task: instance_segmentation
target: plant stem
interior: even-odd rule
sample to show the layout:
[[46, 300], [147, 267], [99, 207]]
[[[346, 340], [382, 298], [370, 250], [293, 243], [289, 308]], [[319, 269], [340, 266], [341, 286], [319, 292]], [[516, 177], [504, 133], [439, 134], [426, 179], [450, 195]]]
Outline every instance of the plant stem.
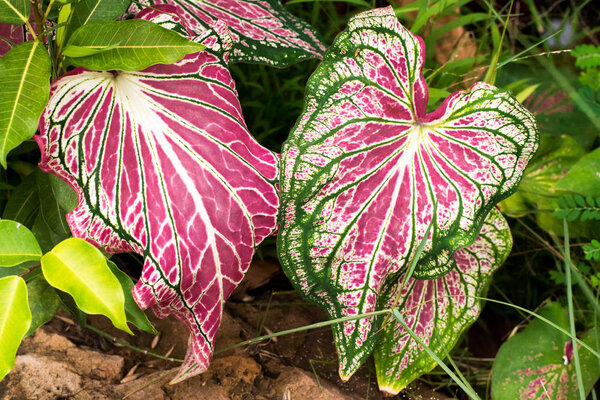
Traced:
[[570, 331], [573, 336], [571, 339], [573, 348], [573, 356], [580, 400], [585, 400], [585, 394], [584, 390], [577, 344], [575, 343], [574, 338], [576, 336], [575, 323], [573, 304], [573, 298], [571, 280], [571, 269], [570, 265], [571, 263], [569, 243], [569, 235], [568, 226], [566, 218], [563, 218], [564, 235], [565, 277], [567, 293], [567, 299], [569, 318], [569, 323]]
[[151, 352], [145, 349], [140, 348], [132, 345], [101, 330], [93, 326], [86, 323], [82, 326], [88, 329], [113, 342], [115, 342], [125, 347], [138, 352], [157, 358], [168, 361], [183, 363], [184, 360], [168, 357], [163, 356], [159, 354]]

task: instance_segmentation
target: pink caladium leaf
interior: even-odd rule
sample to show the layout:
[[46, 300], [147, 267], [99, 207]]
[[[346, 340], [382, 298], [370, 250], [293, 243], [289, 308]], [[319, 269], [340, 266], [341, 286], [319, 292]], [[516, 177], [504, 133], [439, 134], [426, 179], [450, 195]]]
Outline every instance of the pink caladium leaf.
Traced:
[[[174, 382], [204, 372], [209, 364], [225, 301], [247, 270], [256, 246], [275, 230], [278, 199], [275, 183], [278, 177], [277, 156], [257, 143], [247, 130], [232, 79], [224, 61], [231, 42], [224, 24], [219, 23], [196, 39], [207, 47], [206, 51], [193, 54], [172, 65], [156, 65], [139, 72], [95, 72], [77, 68], [53, 83], [50, 100], [40, 123], [40, 135], [36, 137], [42, 153], [41, 168], [55, 174], [70, 184], [79, 195], [78, 207], [67, 216], [72, 233], [112, 252], [134, 251], [145, 257], [142, 275], [133, 290], [134, 297], [142, 309], [150, 307], [160, 318], [172, 314], [191, 329], [190, 346], [186, 359]], [[150, 10], [140, 17], [151, 20], [156, 19], [165, 27], [164, 13]]]
[[[492, 396], [494, 400], [576, 400], [581, 398], [578, 386], [578, 380], [573, 353], [573, 342], [566, 334], [541, 319], [533, 318], [523, 331], [516, 334], [507, 340], [501, 347], [496, 356], [492, 371]], [[592, 353], [597, 349], [597, 344], [600, 339], [595, 328], [585, 334], [582, 341], [586, 346], [578, 344], [578, 356], [581, 369], [580, 377], [584, 393], [588, 394], [600, 377], [600, 367], [597, 354]], [[538, 312], [540, 316], [553, 323], [567, 332], [569, 331], [569, 321], [566, 310], [558, 303], [550, 302]]]
[[[397, 279], [415, 253], [430, 224], [432, 228], [414, 276], [421, 279], [437, 278], [454, 268], [453, 251], [473, 243], [485, 219], [495, 204], [514, 192], [530, 159], [539, 145], [534, 117], [511, 96], [485, 83], [476, 83], [470, 90], [455, 92], [445, 100], [437, 111], [426, 115], [428, 92], [422, 73], [425, 52], [423, 42], [399, 24], [392, 7], [363, 12], [351, 19], [346, 30], [339, 35], [308, 83], [304, 110], [283, 149], [281, 164], [281, 227], [278, 241], [280, 257], [284, 270], [297, 289], [309, 300], [322, 306], [333, 319], [376, 310], [383, 285]], [[372, 351], [381, 319], [372, 317], [333, 327], [340, 361], [340, 376], [346, 380]]]
[[[230, 62], [243, 62], [262, 63], [281, 67], [289, 65], [308, 58], [321, 58], [325, 48], [318, 34], [310, 25], [294, 16], [283, 7], [279, 0], [144, 0], [139, 4], [146, 5], [168, 4], [177, 8], [177, 12], [183, 19], [187, 27], [193, 31], [200, 32], [218, 20], [226, 22], [234, 42]], [[130, 12], [135, 13], [141, 8], [138, 4], [132, 4]]]
[[[442, 277], [431, 280], [417, 280], [410, 277], [403, 287], [404, 275], [383, 291], [381, 303], [383, 308], [399, 307], [406, 323], [433, 352], [443, 359], [454, 346], [461, 335], [479, 316], [481, 309], [479, 297], [485, 296], [493, 274], [504, 262], [512, 247], [512, 239], [509, 226], [500, 212], [494, 208], [486, 219], [478, 236], [474, 243], [453, 253], [457, 267]], [[391, 394], [397, 394], [416, 378], [428, 372], [436, 366], [436, 362], [417, 343], [399, 323], [392, 319], [382, 327], [374, 353], [378, 383], [381, 390]]]

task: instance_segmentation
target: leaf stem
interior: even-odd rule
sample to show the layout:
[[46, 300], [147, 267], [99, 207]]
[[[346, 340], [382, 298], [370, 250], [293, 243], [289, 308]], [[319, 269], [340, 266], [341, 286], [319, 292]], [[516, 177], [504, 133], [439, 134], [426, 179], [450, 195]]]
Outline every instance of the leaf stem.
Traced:
[[82, 325], [84, 327], [111, 341], [119, 344], [134, 351], [142, 353], [157, 358], [168, 361], [174, 362], [183, 363], [184, 360], [179, 359], [175, 358], [167, 357], [161, 355], [132, 345], [101, 330], [87, 323]]
[[[573, 299], [571, 279], [571, 270], [570, 265], [571, 263], [569, 241], [569, 235], [567, 219], [563, 217], [564, 239], [564, 252], [565, 260], [564, 264], [565, 270], [565, 277], [567, 293], [567, 299], [569, 318], [569, 326], [571, 335], [576, 336], [575, 323], [573, 304]], [[573, 348], [573, 356], [580, 400], [584, 400], [586, 398], [583, 385], [582, 374], [577, 345], [572, 336], [571, 340]]]

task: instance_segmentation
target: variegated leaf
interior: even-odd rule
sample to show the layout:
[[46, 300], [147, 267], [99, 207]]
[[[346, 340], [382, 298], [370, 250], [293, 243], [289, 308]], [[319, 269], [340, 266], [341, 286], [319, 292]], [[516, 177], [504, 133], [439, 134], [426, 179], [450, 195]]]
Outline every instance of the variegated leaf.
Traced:
[[[166, 4], [175, 6], [185, 22], [186, 26], [194, 32], [201, 32], [217, 20], [221, 20], [227, 24], [234, 42], [234, 46], [231, 56], [231, 62], [244, 62], [263, 63], [283, 67], [308, 58], [321, 58], [325, 48], [318, 35], [310, 25], [289, 13], [281, 4], [279, 0], [142, 0], [141, 4], [151, 5]], [[140, 7], [134, 3], [129, 10], [135, 13]]]
[[[244, 123], [234, 84], [222, 56], [222, 38], [227, 38], [225, 25], [217, 24], [215, 28], [219, 36], [205, 32], [199, 40], [208, 50], [191, 55], [172, 65], [156, 65], [139, 72], [91, 72], [79, 68], [54, 82], [49, 103], [43, 115], [37, 140], [42, 152], [41, 167], [58, 175], [75, 189], [79, 198], [78, 207], [67, 216], [73, 234], [115, 252], [132, 250], [144, 256], [145, 262], [141, 278], [133, 289], [135, 299], [142, 309], [151, 307], [160, 318], [173, 314], [191, 329], [190, 348], [176, 381], [201, 373], [206, 369], [211, 359], [214, 339], [219, 326], [224, 303], [247, 269], [256, 246], [275, 229], [278, 198], [274, 183], [278, 176], [276, 155], [262, 147], [250, 136]], [[150, 10], [141, 16], [146, 19], [164, 19], [165, 13]]]
[[0, 57], [2, 56], [15, 45], [22, 43], [26, 40], [32, 40], [28, 36], [27, 32], [24, 26], [2, 23], [0, 23]]
[[[481, 308], [479, 297], [484, 296], [491, 281], [493, 272], [502, 265], [509, 253], [512, 246], [512, 238], [508, 224], [500, 212], [494, 207], [487, 218], [476, 241], [467, 248], [457, 250], [454, 254], [457, 267], [442, 277], [432, 280], [417, 280], [410, 277], [404, 287], [400, 286], [404, 276], [393, 284], [382, 293], [381, 308], [397, 307], [401, 310], [405, 323], [442, 359], [453, 348], [460, 336], [479, 316]], [[381, 390], [395, 395], [416, 378], [428, 372], [437, 364], [393, 318], [382, 328], [374, 354], [379, 386]]]
[[[298, 290], [327, 311], [332, 319], [375, 310], [381, 288], [389, 280], [395, 280], [413, 256], [431, 222], [432, 229], [414, 277], [435, 279], [452, 269], [454, 251], [474, 241], [486, 216], [494, 205], [514, 191], [529, 160], [537, 148], [538, 138], [533, 117], [512, 96], [484, 83], [475, 84], [470, 90], [452, 93], [435, 112], [426, 115], [427, 87], [421, 73], [424, 60], [423, 42], [400, 25], [391, 7], [361, 13], [349, 21], [347, 29], [339, 35], [308, 83], [305, 107], [282, 152], [280, 258], [285, 271]], [[382, 320], [369, 318], [333, 328], [340, 359], [340, 376], [347, 379], [371, 352], [375, 343], [374, 334]], [[432, 213], [437, 201], [437, 214]]]

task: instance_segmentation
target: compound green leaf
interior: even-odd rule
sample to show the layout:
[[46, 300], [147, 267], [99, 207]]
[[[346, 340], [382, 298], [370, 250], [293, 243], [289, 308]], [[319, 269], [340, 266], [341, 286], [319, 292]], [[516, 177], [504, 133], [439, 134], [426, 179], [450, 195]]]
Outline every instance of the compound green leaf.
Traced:
[[28, 261], [34, 261], [38, 260], [42, 257], [42, 253], [38, 243], [32, 232], [19, 222], [8, 220], [0, 220], [0, 267], [12, 267]]
[[24, 141], [31, 138], [37, 129], [39, 118], [49, 98], [50, 82], [50, 59], [44, 45], [37, 41], [29, 41], [16, 46], [7, 52], [0, 60], [0, 116], [0, 165], [6, 168], [6, 157], [9, 151], [20, 145]]
[[29, 328], [31, 321], [31, 315], [28, 304], [27, 295], [27, 288], [24, 280], [17, 276], [9, 276], [0, 279], [0, 380], [4, 378], [14, 365], [14, 361], [17, 350], [23, 337]]
[[[401, 287], [404, 276], [384, 291], [382, 298], [382, 308], [398, 306], [405, 322], [436, 355], [443, 359], [454, 346], [462, 334], [479, 316], [481, 309], [481, 301], [475, 297], [485, 296], [493, 274], [502, 264], [508, 255], [512, 246], [512, 238], [508, 224], [500, 212], [494, 207], [487, 218], [478, 237], [473, 244], [466, 248], [458, 250], [453, 255], [458, 267], [442, 277], [431, 280], [417, 280], [410, 277], [405, 286]], [[392, 320], [383, 327], [374, 354], [378, 383], [381, 390], [395, 395], [415, 379], [433, 369], [437, 363], [416, 342], [400, 324]]]
[[[84, 67], [90, 70], [104, 71], [111, 70], [134, 71], [141, 70], [155, 64], [171, 64], [180, 60], [188, 54], [195, 53], [203, 50], [205, 46], [187, 39], [175, 32], [148, 21], [140, 19], [121, 21], [103, 21], [86, 24], [75, 31], [70, 38], [63, 52], [71, 65]], [[101, 50], [98, 53], [81, 57], [76, 57], [82, 49], [93, 50]]]
[[60, 243], [51, 251], [43, 256], [41, 261], [43, 274], [50, 285], [71, 295], [80, 309], [89, 314], [101, 314], [107, 316], [117, 328], [132, 333], [127, 325], [124, 306], [125, 304], [122, 287], [119, 281], [111, 271], [103, 254], [96, 248], [82, 239], [76, 238], [70, 238]]

